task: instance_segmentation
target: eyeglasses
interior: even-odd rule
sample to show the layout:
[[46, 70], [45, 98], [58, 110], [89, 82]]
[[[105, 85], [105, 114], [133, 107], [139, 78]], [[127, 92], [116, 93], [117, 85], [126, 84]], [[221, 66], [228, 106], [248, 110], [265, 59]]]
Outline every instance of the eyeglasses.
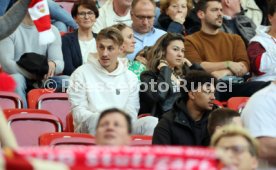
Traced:
[[148, 16], [136, 15], [132, 13], [132, 15], [133, 15], [140, 20], [145, 20], [145, 19], [149, 20], [153, 20], [155, 16]]
[[238, 155], [244, 153], [246, 151], [248, 151], [248, 146], [236, 145], [227, 147], [222, 147], [220, 148], [226, 151], [228, 150], [232, 151], [233, 154]]
[[78, 16], [82, 17], [80, 18], [85, 18], [86, 15], [89, 17], [95, 16], [95, 13], [93, 11], [90, 11], [86, 12], [82, 12], [78, 13]]

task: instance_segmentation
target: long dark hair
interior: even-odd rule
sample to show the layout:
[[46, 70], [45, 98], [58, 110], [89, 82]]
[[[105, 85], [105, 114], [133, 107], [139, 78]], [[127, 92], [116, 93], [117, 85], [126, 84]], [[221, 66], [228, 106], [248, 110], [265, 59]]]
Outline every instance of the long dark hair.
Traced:
[[[154, 72], [158, 72], [159, 71], [158, 68], [157, 68], [160, 63], [160, 60], [165, 60], [166, 52], [168, 46], [172, 41], [179, 40], [183, 42], [184, 44], [184, 39], [183, 35], [176, 33], [170, 33], [170, 32], [160, 37], [157, 41], [154, 46], [151, 47], [147, 54], [148, 64], [147, 63], [148, 70], [150, 70]], [[182, 67], [178, 67], [173, 70], [177, 75], [181, 76], [182, 74]]]

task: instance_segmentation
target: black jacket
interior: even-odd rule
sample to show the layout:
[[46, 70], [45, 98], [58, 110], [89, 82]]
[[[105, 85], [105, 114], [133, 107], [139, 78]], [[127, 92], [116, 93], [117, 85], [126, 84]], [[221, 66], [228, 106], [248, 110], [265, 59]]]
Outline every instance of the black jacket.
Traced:
[[174, 145], [197, 146], [209, 146], [210, 137], [207, 128], [207, 124], [208, 120], [209, 112], [204, 113], [200, 121], [195, 122], [189, 115], [186, 108], [186, 104], [183, 100], [179, 99], [175, 104], [173, 109], [169, 112], [165, 113], [162, 118], [159, 122], [154, 131], [153, 138], [153, 144], [162, 145]]
[[263, 14], [263, 18], [261, 24], [262, 25], [268, 25], [270, 24], [268, 18], [268, 0], [255, 0], [255, 2], [257, 5], [261, 10]]
[[256, 26], [252, 20], [248, 17], [244, 15], [244, 11], [240, 12], [242, 13], [237, 14], [235, 18], [231, 20], [226, 20], [225, 18], [223, 19], [222, 30], [227, 33], [236, 34], [240, 35], [243, 40], [244, 41], [246, 46], [247, 46], [250, 40], [251, 39], [255, 36], [256, 32]]
[[[176, 88], [172, 83], [171, 79], [172, 71], [169, 67], [162, 67], [160, 71], [161, 72], [146, 71], [141, 74], [140, 78], [142, 83], [141, 82], [140, 97], [140, 107], [139, 114], [149, 113], [154, 116], [160, 118], [163, 114], [164, 113], [170, 111], [173, 106], [173, 105], [177, 99], [181, 96], [180, 91], [180, 89], [176, 89]], [[201, 66], [197, 64], [193, 64], [191, 67], [185, 66], [183, 68], [183, 73], [187, 73], [191, 70], [203, 70]], [[165, 83], [169, 85], [169, 86], [168, 90], [159, 90], [158, 87], [159, 85], [161, 88], [161, 83]], [[163, 84], [161, 89], [165, 89], [165, 85]], [[145, 87], [147, 84], [148, 88]], [[154, 84], [152, 83], [150, 82], [154, 82]]]
[[186, 33], [189, 35], [194, 33], [200, 30], [201, 28], [201, 22], [197, 15], [195, 8], [193, 8], [188, 14], [184, 23], [184, 25], [186, 29]]
[[167, 32], [178, 33], [184, 35], [185, 33], [185, 29], [184, 25], [181, 24], [172, 20], [168, 15], [161, 13], [158, 19], [158, 21], [156, 25], [155, 26], [155, 27], [163, 30]]
[[[78, 39], [78, 32], [77, 30], [71, 33], [68, 33], [63, 36], [62, 37], [62, 48], [64, 63], [64, 69], [63, 73], [64, 75], [68, 75], [70, 76], [75, 70], [77, 68], [83, 64], [81, 51]], [[93, 33], [93, 37], [96, 38], [96, 34]]]

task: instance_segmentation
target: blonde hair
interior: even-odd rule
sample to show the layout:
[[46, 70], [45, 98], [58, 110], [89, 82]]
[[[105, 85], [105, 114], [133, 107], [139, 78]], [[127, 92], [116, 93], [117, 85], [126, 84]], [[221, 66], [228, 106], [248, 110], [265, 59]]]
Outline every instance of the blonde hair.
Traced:
[[235, 125], [225, 125], [220, 131], [216, 131], [212, 137], [211, 140], [211, 146], [216, 146], [221, 139], [225, 137], [240, 136], [244, 138], [248, 142], [249, 146], [249, 151], [252, 156], [258, 156], [258, 143], [256, 139], [251, 136], [247, 130], [239, 126]]
[[110, 39], [116, 44], [120, 46], [123, 44], [124, 40], [122, 35], [120, 31], [116, 28], [111, 26], [112, 27], [108, 27], [103, 29], [99, 32], [97, 36], [96, 41], [98, 41], [102, 39]]

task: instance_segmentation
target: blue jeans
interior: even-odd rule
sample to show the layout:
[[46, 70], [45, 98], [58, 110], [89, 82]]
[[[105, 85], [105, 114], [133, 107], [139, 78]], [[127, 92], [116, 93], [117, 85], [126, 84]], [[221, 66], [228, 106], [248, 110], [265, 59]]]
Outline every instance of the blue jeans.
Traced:
[[9, 8], [15, 1], [13, 0], [0, 0], [0, 16], [3, 16]]
[[51, 88], [55, 89], [56, 92], [66, 92], [67, 89], [69, 85], [70, 76], [64, 75], [59, 75], [61, 76], [56, 76], [50, 77], [47, 81], [48, 85], [44, 84], [44, 87]]
[[[28, 108], [26, 96], [26, 91], [35, 88], [30, 84], [32, 84], [36, 81], [29, 80], [27, 79], [22, 75], [18, 73], [16, 74], [11, 74], [16, 83], [16, 88], [15, 92], [20, 96], [23, 102], [23, 108]], [[53, 88], [57, 90], [59, 92], [65, 92], [66, 88], [67, 89], [69, 82], [69, 76], [62, 75], [60, 76], [54, 76], [50, 78], [43, 83], [42, 82], [37, 85], [38, 86], [37, 88]]]
[[16, 74], [11, 74], [11, 76], [12, 76], [16, 83], [16, 88], [15, 92], [20, 96], [23, 102], [23, 108], [27, 108], [27, 101], [26, 96], [27, 84], [26, 80], [24, 76], [18, 73]]
[[73, 28], [74, 30], [78, 28], [78, 26], [75, 21], [69, 13], [65, 10], [57, 3], [52, 0], [47, 0], [48, 4], [51, 18], [53, 22], [51, 23], [56, 26], [60, 32], [67, 32], [69, 27]]

